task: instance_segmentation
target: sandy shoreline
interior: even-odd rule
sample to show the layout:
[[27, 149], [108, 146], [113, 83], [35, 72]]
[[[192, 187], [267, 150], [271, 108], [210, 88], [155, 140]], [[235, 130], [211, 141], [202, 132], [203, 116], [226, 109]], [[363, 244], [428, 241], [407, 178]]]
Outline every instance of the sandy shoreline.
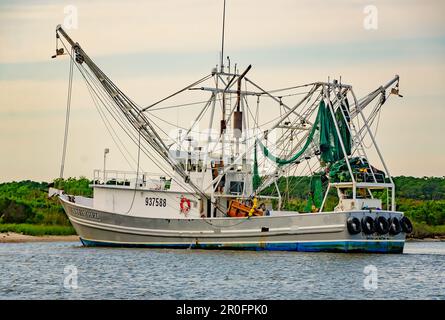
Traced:
[[407, 238], [406, 241], [409, 242], [445, 242], [445, 237], [441, 236], [440, 237], [436, 237], [432, 238], [431, 237], [421, 238]]
[[33, 242], [72, 242], [79, 241], [79, 237], [77, 235], [59, 236], [50, 235], [38, 236], [33, 236], [15, 233], [11, 232], [5, 233], [0, 233], [0, 243], [10, 243]]

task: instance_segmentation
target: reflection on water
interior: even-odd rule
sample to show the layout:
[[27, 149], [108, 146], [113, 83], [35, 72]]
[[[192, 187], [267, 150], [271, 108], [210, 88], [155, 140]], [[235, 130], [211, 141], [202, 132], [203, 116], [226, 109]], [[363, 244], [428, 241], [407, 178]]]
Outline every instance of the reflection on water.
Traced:
[[[367, 254], [345, 254], [323, 253], [222, 251], [85, 248], [76, 243], [40, 243], [0, 244], [0, 298], [5, 299], [445, 299], [445, 242], [408, 242], [405, 247], [405, 255]], [[364, 284], [367, 276], [363, 269], [371, 264], [377, 268], [377, 290], [366, 290]], [[75, 283], [66, 278], [73, 276], [72, 267], [77, 271], [77, 289], [71, 289], [65, 285]]]

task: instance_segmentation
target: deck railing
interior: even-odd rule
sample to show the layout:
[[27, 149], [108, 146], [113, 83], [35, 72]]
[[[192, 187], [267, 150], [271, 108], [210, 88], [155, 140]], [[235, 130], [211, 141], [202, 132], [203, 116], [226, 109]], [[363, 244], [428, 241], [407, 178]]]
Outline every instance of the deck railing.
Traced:
[[170, 188], [171, 178], [167, 176], [156, 173], [143, 172], [138, 173], [133, 171], [107, 170], [106, 171], [100, 170], [94, 170], [93, 177], [93, 186], [100, 185], [107, 185], [127, 187], [136, 187], [134, 186], [145, 188], [162, 190], [166, 190]]

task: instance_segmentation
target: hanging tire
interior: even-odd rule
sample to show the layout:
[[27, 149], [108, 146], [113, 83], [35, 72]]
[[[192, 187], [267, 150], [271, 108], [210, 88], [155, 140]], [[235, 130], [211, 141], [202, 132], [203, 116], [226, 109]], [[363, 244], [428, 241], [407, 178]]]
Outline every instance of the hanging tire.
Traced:
[[388, 221], [385, 217], [381, 216], [380, 216], [375, 219], [375, 229], [378, 234], [383, 235], [389, 232], [389, 223]]
[[356, 217], [349, 217], [347, 220], [347, 226], [349, 233], [353, 235], [357, 234], [361, 232], [361, 225], [360, 220]]
[[408, 218], [404, 216], [401, 220], [400, 223], [402, 231], [408, 234], [412, 232], [413, 231], [413, 227], [411, 222]]
[[361, 224], [362, 230], [365, 234], [369, 235], [373, 233], [374, 233], [375, 228], [374, 223], [375, 225], [374, 220], [373, 218], [369, 216], [366, 216], [362, 218]]
[[389, 221], [389, 231], [390, 235], [396, 235], [400, 233], [401, 231], [401, 225], [399, 219], [395, 217], [391, 217]]

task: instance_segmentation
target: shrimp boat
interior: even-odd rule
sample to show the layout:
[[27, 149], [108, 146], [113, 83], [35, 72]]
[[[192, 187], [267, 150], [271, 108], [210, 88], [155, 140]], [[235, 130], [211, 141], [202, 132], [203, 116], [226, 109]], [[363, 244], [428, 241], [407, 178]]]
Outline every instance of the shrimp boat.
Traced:
[[[220, 63], [211, 69], [209, 74], [151, 105], [141, 106], [128, 97], [93, 61], [80, 45], [71, 39], [60, 25], [56, 29], [57, 44], [55, 57], [66, 55], [70, 56], [70, 82], [68, 95], [70, 99], [74, 65], [82, 76], [105, 125], [119, 149], [125, 151], [126, 144], [117, 138], [123, 133], [136, 151], [132, 171], [101, 170], [95, 170], [92, 178], [93, 198], [61, 194], [58, 198], [84, 246], [219, 249], [403, 253], [406, 234], [412, 231], [411, 221], [395, 208], [395, 186], [372, 132], [384, 103], [392, 96], [399, 96], [399, 75], [360, 99], [356, 97], [352, 86], [335, 79], [271, 90], [264, 89], [249, 77], [250, 65], [242, 71], [221, 53]], [[157, 171], [150, 174], [141, 168], [141, 157], [146, 157]], [[172, 111], [189, 125], [175, 123], [171, 118]]]

